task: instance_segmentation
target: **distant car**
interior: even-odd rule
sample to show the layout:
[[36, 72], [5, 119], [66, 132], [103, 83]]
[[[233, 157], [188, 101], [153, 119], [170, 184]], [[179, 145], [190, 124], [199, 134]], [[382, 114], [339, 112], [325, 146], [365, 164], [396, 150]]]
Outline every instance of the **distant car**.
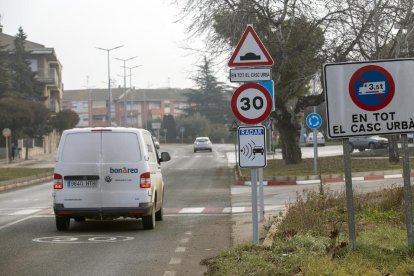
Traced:
[[[307, 146], [312, 146], [314, 143], [313, 132], [310, 132], [306, 137], [306, 138], [305, 142]], [[317, 132], [317, 144], [323, 146], [325, 145], [325, 139], [322, 133], [321, 132]]]
[[197, 137], [194, 142], [193, 147], [194, 145], [194, 152], [196, 152], [200, 150], [207, 150], [211, 152], [212, 152], [212, 143], [209, 138], [210, 137]]
[[380, 148], [387, 148], [388, 146], [388, 139], [376, 135], [374, 136], [362, 136], [350, 137], [349, 140], [350, 147], [350, 151], [351, 153], [354, 149], [358, 149], [359, 151], [363, 151], [367, 149], [371, 149], [372, 150]]
[[160, 144], [157, 138], [155, 137], [153, 137], [154, 144], [156, 148], [156, 149], [160, 149]]

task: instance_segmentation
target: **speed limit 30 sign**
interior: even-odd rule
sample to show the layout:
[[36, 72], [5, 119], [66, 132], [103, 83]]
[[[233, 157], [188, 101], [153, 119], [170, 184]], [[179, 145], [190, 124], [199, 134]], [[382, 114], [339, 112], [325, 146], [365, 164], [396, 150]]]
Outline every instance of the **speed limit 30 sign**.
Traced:
[[257, 124], [263, 122], [270, 114], [272, 110], [272, 99], [270, 93], [266, 89], [266, 88], [256, 83], [248, 83], [243, 85], [236, 89], [232, 96], [231, 101], [231, 106], [233, 114], [242, 122], [246, 124]]

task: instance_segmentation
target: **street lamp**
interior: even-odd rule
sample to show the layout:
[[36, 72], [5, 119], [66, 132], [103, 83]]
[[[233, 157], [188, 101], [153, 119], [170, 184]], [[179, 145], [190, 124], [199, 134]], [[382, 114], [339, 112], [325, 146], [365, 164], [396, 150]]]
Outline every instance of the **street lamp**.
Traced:
[[126, 99], [126, 66], [126, 62], [133, 59], [137, 58], [137, 56], [133, 56], [135, 57], [131, 57], [127, 59], [114, 58], [121, 61], [122, 61], [124, 65], [123, 67], [124, 69], [124, 94], [124, 126], [127, 126], [127, 118]]
[[[129, 73], [130, 83], [129, 85], [131, 94], [131, 105], [130, 103], [131, 109], [132, 110], [133, 105], [133, 94], [131, 90], [132, 90], [132, 70], [142, 66], [143, 65], [136, 65], [138, 66], [129, 67], [125, 67], [129, 69]], [[131, 117], [131, 121], [130, 126], [133, 126], [132, 119]], [[132, 111], [131, 112], [130, 114], [131, 116], [132, 118]]]
[[110, 68], [110, 51], [123, 47], [125, 45], [122, 45], [107, 49], [98, 47], [95, 47], [95, 48], [100, 50], [107, 51], [108, 67], [108, 85], [109, 95], [108, 112], [108, 116], [109, 126], [113, 125], [112, 124], [112, 117], [111, 113], [112, 105], [112, 94], [111, 87]]

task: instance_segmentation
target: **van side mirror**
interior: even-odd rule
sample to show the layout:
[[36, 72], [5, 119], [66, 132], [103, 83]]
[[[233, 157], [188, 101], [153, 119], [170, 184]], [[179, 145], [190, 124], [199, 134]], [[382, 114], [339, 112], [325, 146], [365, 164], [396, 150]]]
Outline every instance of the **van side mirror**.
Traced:
[[165, 162], [171, 160], [171, 158], [168, 152], [161, 152], [161, 157], [159, 161], [161, 162]]

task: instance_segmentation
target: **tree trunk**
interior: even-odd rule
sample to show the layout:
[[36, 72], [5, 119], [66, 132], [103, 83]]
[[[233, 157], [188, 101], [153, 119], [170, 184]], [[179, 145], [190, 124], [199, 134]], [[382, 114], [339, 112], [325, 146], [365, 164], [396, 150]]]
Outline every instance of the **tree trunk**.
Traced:
[[282, 150], [282, 156], [286, 164], [296, 164], [302, 162], [302, 157], [301, 150], [299, 144], [300, 129], [298, 129], [295, 125], [288, 121], [284, 121], [276, 124], [277, 129], [279, 130]]
[[388, 142], [389, 148], [389, 162], [392, 163], [398, 163], [399, 161], [399, 156], [397, 140], [397, 136], [395, 135], [389, 135], [388, 139], [389, 143]]

